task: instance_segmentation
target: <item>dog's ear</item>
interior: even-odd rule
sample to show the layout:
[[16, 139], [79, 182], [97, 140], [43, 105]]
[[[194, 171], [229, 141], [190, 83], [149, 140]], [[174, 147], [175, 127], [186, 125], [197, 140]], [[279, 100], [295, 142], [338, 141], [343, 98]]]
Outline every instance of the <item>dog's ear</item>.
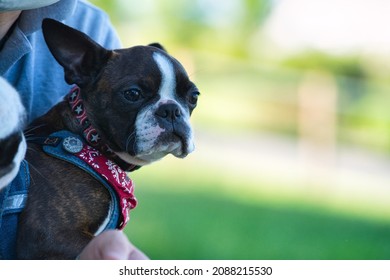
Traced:
[[65, 71], [65, 79], [67, 83], [82, 86], [89, 83], [93, 77], [97, 75], [99, 70], [105, 65], [112, 52], [105, 49], [90, 38], [85, 34], [79, 31], [52, 19], [44, 19], [42, 25], [44, 37], [50, 51], [59, 64], [62, 65]]
[[149, 46], [157, 48], [165, 52], [167, 52], [165, 48], [159, 43], [152, 43], [147, 46]]

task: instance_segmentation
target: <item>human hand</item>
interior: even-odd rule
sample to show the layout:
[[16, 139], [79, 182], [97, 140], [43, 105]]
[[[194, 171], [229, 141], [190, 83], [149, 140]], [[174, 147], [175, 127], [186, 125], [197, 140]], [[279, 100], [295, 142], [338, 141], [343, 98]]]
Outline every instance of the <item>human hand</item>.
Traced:
[[147, 256], [132, 244], [130, 242], [127, 237], [122, 231], [116, 230], [108, 230], [93, 238], [90, 242], [84, 249], [79, 256], [79, 259], [90, 260], [123, 260], [127, 259], [132, 260], [145, 260], [149, 259]]

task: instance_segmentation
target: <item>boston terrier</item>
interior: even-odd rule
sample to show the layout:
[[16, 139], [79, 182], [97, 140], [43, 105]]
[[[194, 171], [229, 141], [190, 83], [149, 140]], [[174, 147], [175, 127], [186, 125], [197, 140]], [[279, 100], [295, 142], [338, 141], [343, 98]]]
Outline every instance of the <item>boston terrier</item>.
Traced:
[[[126, 173], [158, 160], [169, 154], [183, 158], [194, 150], [193, 132], [189, 119], [198, 102], [199, 90], [190, 80], [183, 66], [157, 43], [146, 46], [136, 46], [128, 49], [108, 50], [99, 45], [83, 33], [51, 19], [44, 19], [42, 27], [45, 40], [53, 56], [64, 69], [66, 83], [75, 85], [65, 98], [44, 115], [31, 123], [24, 132], [28, 145], [27, 153], [25, 141], [20, 129], [23, 124], [23, 108], [16, 93], [2, 100], [0, 115], [0, 209], [0, 258], [33, 259], [75, 259], [92, 238], [108, 228], [123, 229], [129, 219], [129, 210], [136, 206], [137, 201], [133, 193], [133, 183]], [[16, 107], [11, 118], [2, 113], [11, 104]], [[18, 169], [18, 176], [10, 183]], [[25, 160], [21, 161], [26, 151]], [[20, 184], [25, 186], [22, 191]], [[17, 233], [9, 234], [13, 230]]]

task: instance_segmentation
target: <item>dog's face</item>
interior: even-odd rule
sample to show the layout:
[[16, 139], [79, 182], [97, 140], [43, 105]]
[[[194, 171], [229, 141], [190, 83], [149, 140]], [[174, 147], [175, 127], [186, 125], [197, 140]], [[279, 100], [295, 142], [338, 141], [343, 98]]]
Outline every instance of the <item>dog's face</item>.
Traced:
[[196, 106], [199, 92], [194, 84], [190, 80], [182, 65], [157, 44], [110, 51], [106, 50], [81, 33], [52, 20], [45, 20], [43, 26], [45, 38], [52, 53], [59, 63], [64, 67], [66, 80], [70, 83], [75, 83], [80, 86], [85, 108], [90, 120], [113, 151], [124, 160], [132, 164], [141, 165], [147, 164], [163, 157], [168, 154], [172, 154], [177, 157], [184, 157], [194, 150], [193, 132], [189, 120], [192, 112]]
[[178, 157], [184, 157], [194, 150], [193, 132], [190, 123], [190, 116], [196, 105], [199, 93], [196, 87], [189, 79], [184, 69], [179, 62], [170, 56], [164, 51], [155, 47], [147, 46], [139, 46], [128, 49], [116, 50], [103, 71], [100, 79], [97, 83], [97, 89], [93, 93], [93, 99], [100, 101], [87, 109], [91, 114], [95, 124], [105, 136], [111, 148], [125, 161], [139, 165], [147, 164], [163, 157], [168, 154], [172, 154]]
[[0, 77], [0, 157], [0, 190], [11, 182], [18, 172], [20, 164], [24, 157], [26, 150], [26, 143], [22, 131], [24, 123], [25, 113], [24, 108], [21, 102], [18, 94], [4, 79]]
[[[119, 154], [122, 159], [129, 161], [138, 161], [148, 163], [161, 158], [170, 153], [178, 157], [184, 157], [194, 150], [193, 132], [190, 123], [190, 116], [196, 105], [199, 93], [196, 87], [189, 79], [184, 69], [180, 63], [163, 51], [154, 47], [136, 47], [118, 52], [105, 71], [106, 76], [112, 76], [111, 72], [119, 68], [124, 69], [120, 76], [116, 74], [109, 80], [114, 91], [111, 96], [112, 100], [112, 111], [107, 115], [116, 115], [118, 120], [115, 124], [109, 123], [101, 127], [109, 133], [115, 133], [120, 136], [116, 141], [116, 146], [121, 148]], [[132, 66], [128, 66], [129, 61], [133, 61]]]

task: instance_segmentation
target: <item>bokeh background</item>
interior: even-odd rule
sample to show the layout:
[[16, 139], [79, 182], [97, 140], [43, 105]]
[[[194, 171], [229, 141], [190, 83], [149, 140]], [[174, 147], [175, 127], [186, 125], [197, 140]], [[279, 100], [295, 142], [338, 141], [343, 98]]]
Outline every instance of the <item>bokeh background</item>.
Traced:
[[266, 0], [92, 0], [108, 13], [125, 47], [160, 41], [170, 53], [181, 61], [202, 93], [192, 119], [196, 132], [196, 151], [184, 160], [169, 157], [133, 173], [139, 205], [132, 213], [132, 219], [125, 231], [131, 240], [153, 259], [390, 259], [390, 31], [390, 2], [385, 0], [282, 0], [278, 1]]

